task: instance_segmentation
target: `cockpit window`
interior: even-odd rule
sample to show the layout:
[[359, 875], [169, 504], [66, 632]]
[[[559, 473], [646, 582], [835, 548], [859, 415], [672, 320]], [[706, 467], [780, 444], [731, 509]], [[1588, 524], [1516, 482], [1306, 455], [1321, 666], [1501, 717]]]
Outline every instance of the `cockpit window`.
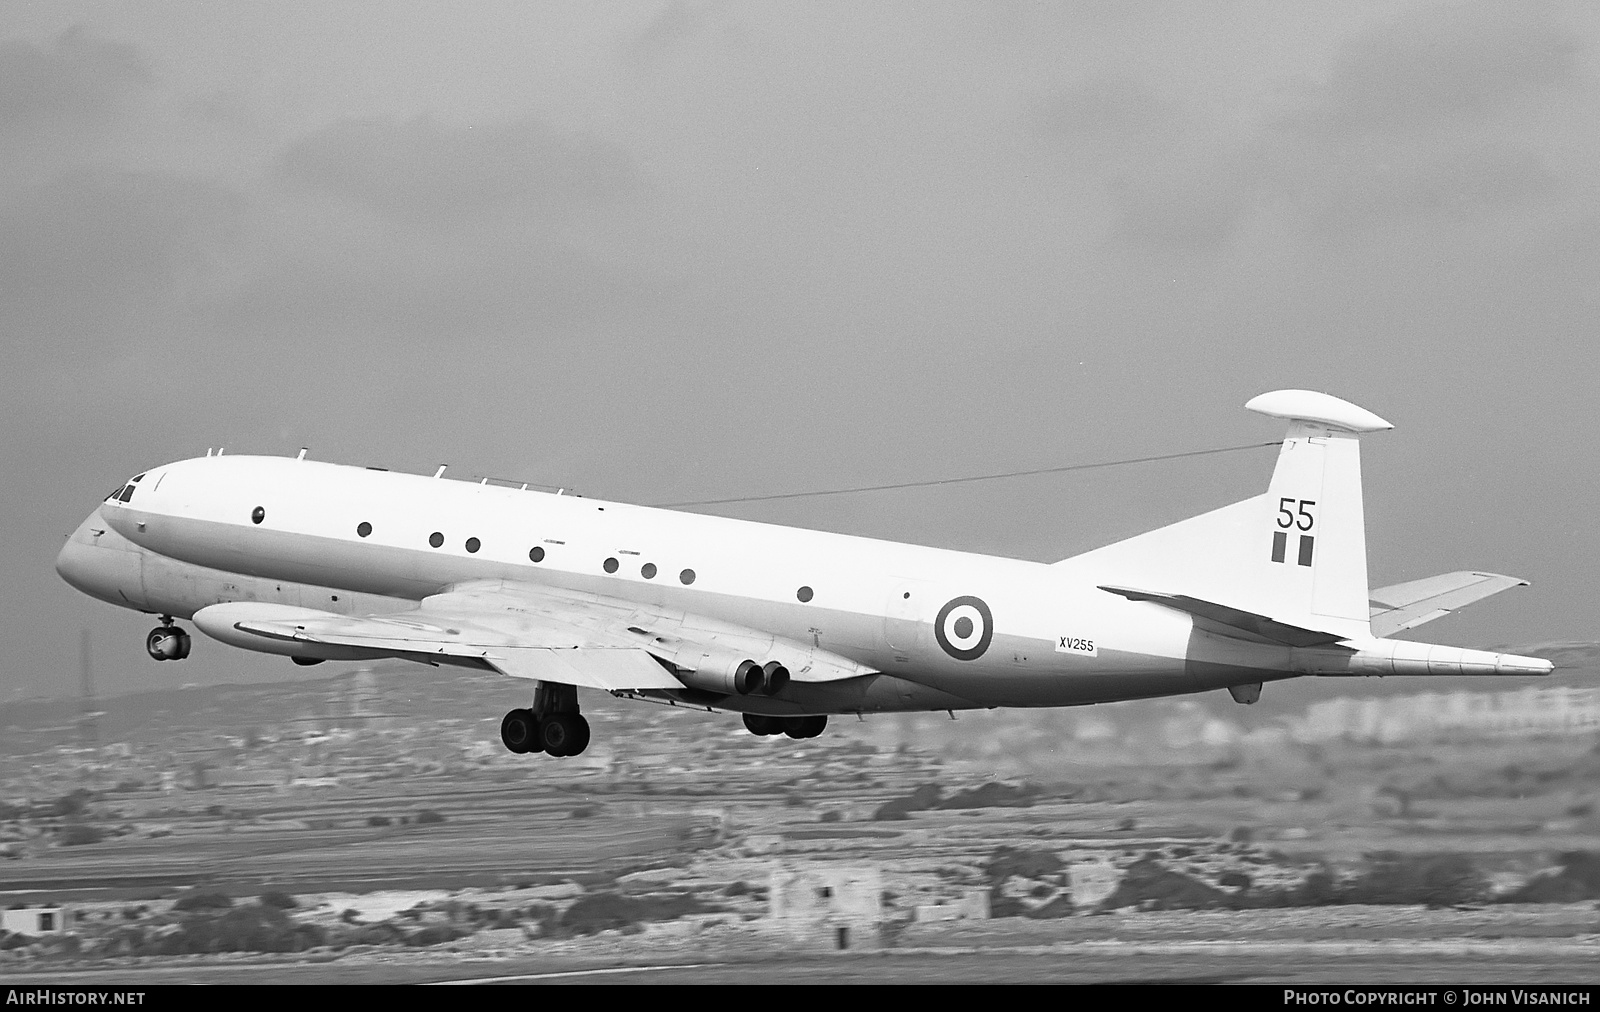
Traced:
[[112, 501], [129, 502], [135, 490], [135, 486], [148, 472], [137, 474], [128, 483], [115, 490], [107, 496], [105, 501]]

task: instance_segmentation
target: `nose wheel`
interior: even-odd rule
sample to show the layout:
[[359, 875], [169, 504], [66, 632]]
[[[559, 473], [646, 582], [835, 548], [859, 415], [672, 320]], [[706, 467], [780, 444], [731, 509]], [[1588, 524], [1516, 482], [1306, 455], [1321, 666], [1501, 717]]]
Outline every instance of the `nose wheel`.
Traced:
[[158, 661], [181, 660], [190, 655], [191, 639], [188, 633], [172, 624], [170, 618], [164, 616], [164, 624], [150, 631], [146, 640], [146, 649], [151, 658]]

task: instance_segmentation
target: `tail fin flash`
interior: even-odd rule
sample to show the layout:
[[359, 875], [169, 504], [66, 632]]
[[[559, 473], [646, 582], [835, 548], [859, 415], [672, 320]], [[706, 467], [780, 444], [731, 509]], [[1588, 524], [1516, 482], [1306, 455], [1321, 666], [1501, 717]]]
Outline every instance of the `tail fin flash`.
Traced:
[[1266, 494], [1067, 560], [1060, 565], [1084, 568], [1090, 577], [1103, 577], [1116, 584], [1213, 602], [1304, 629], [1325, 631], [1345, 637], [1370, 636], [1365, 535], [1358, 434], [1391, 428], [1391, 424], [1362, 408], [1326, 394], [1300, 390], [1282, 390], [1261, 395], [1246, 403], [1248, 409], [1291, 422]]

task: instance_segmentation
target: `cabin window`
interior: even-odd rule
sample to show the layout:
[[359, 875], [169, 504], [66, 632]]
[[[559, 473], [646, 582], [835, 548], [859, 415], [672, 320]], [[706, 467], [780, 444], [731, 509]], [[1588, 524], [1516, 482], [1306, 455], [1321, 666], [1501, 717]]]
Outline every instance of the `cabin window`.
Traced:
[[800, 602], [805, 603], [810, 602], [814, 597], [813, 589], [809, 586], [801, 586], [797, 592], [797, 598]]
[[646, 579], [653, 579], [657, 572], [657, 567], [652, 563], [645, 563], [641, 569], [641, 575]]
[[615, 574], [619, 567], [619, 561], [614, 557], [609, 557], [604, 561], [603, 566], [604, 571], [609, 574]]
[[366, 538], [372, 533], [372, 525], [368, 522], [361, 522], [356, 529], [359, 537]]
[[[254, 524], [260, 524], [263, 522], [265, 515], [264, 507], [258, 506], [253, 509], [251, 515], [251, 519]], [[131, 494], [132, 486], [129, 486], [129, 494]], [[125, 502], [127, 497], [125, 494], [124, 500]]]
[[687, 586], [694, 583], [696, 578], [695, 572], [691, 569], [686, 568], [680, 572], [680, 582]]
[[469, 537], [465, 543], [465, 548], [468, 553], [476, 553], [481, 548], [481, 543], [479, 539], [475, 537]]
[[537, 563], [542, 561], [545, 557], [545, 550], [539, 546], [535, 546], [529, 550], [529, 557], [531, 561]]
[[441, 532], [433, 532], [429, 537], [429, 543], [431, 547], [436, 548], [441, 547], [444, 541], [444, 537]]

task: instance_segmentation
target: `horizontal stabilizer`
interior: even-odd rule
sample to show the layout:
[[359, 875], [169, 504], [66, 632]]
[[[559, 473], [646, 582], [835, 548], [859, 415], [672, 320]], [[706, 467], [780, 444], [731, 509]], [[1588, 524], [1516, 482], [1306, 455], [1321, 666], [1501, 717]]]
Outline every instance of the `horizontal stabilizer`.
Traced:
[[1328, 645], [1348, 638], [1343, 634], [1311, 629], [1278, 621], [1267, 616], [1184, 595], [1147, 591], [1131, 588], [1103, 585], [1099, 589], [1136, 601], [1150, 602], [1187, 613], [1209, 624], [1213, 631], [1237, 637], [1241, 634], [1253, 639], [1296, 647]]
[[1383, 637], [1433, 621], [1465, 606], [1513, 587], [1528, 585], [1527, 581], [1514, 577], [1489, 573], [1464, 571], [1450, 573], [1373, 590], [1370, 595], [1372, 633], [1376, 636]]

